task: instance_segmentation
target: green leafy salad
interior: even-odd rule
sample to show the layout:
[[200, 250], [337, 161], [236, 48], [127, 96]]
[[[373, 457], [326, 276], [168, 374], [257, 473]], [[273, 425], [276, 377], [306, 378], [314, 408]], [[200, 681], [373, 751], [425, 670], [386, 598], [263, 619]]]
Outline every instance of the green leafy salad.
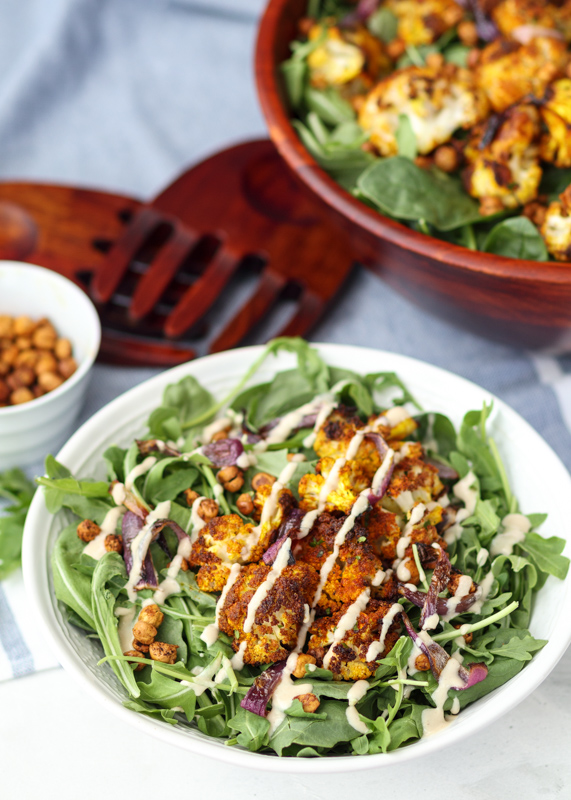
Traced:
[[571, 261], [571, 27], [560, 3], [547, 0], [530, 11], [529, 4], [515, 0], [499, 0], [484, 5], [480, 0], [412, 2], [408, 0], [308, 0], [307, 16], [299, 21], [299, 36], [291, 43], [292, 56], [280, 65], [292, 123], [303, 145], [323, 169], [346, 190], [383, 215], [403, 223], [412, 229], [472, 249], [519, 259]]
[[[274, 339], [232, 392], [219, 401], [190, 374], [166, 389], [160, 406], [149, 417], [146, 431], [128, 447], [112, 446], [104, 454], [108, 480], [77, 478], [50, 456], [41, 483], [50, 513], [68, 509], [75, 517], [60, 533], [51, 555], [54, 589], [68, 622], [100, 642], [102, 671], [112, 669], [126, 691], [125, 707], [173, 725], [190, 726], [229, 745], [280, 756], [311, 757], [387, 753], [446, 727], [462, 709], [515, 676], [546, 643], [528, 632], [535, 596], [550, 574], [564, 580], [570, 562], [562, 554], [564, 539], [536, 534], [545, 514], [520, 515], [496, 446], [485, 430], [491, 407], [466, 412], [458, 433], [446, 415], [422, 409], [394, 372], [360, 374], [327, 364], [303, 339]], [[257, 385], [254, 376], [264, 362], [283, 350], [296, 354], [298, 366]]]

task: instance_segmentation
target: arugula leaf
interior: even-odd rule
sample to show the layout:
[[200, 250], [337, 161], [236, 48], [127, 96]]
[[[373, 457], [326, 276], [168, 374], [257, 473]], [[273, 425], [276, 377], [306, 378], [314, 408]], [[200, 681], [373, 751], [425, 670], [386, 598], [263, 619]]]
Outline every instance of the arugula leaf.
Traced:
[[398, 154], [413, 161], [416, 157], [418, 152], [416, 136], [409, 118], [406, 114], [400, 114], [397, 128], [395, 132], [395, 137], [397, 144]]
[[271, 746], [280, 756], [284, 749], [293, 743], [305, 746], [331, 748], [342, 742], [349, 742], [361, 735], [347, 721], [344, 706], [332, 700], [325, 700], [319, 707], [321, 714], [326, 713], [326, 719], [311, 719], [291, 717], [286, 717], [273, 734], [269, 742]]
[[63, 529], [56, 541], [52, 553], [51, 560], [54, 589], [57, 599], [69, 606], [92, 630], [96, 628], [91, 606], [91, 579], [77, 569], [84, 546], [83, 542], [77, 537], [75, 522]]
[[230, 728], [239, 732], [237, 739], [238, 743], [243, 746], [252, 751], [257, 751], [268, 742], [270, 724], [267, 719], [244, 709], [240, 707], [234, 717], [227, 722]]
[[196, 705], [196, 695], [191, 686], [187, 686], [178, 681], [161, 674], [155, 670], [151, 670], [150, 682], [136, 682], [140, 692], [140, 700], [160, 704], [169, 709], [181, 708], [190, 723], [194, 717]]
[[540, 571], [553, 575], [561, 580], [566, 578], [569, 569], [570, 559], [561, 554], [567, 542], [563, 539], [555, 536], [546, 539], [534, 532], [528, 532], [523, 542], [518, 544], [527, 554]]

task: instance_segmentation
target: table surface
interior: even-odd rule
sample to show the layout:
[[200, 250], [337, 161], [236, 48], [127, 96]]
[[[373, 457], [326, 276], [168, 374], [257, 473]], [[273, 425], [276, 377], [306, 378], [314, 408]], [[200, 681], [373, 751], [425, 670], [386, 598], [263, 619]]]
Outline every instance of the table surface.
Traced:
[[[257, 14], [264, 0], [116, 0], [112, 3], [74, 0], [7, 0], [0, 6], [0, 153], [0, 176], [62, 181], [151, 196], [194, 160], [234, 141], [265, 134], [250, 75]], [[2, 797], [49, 800], [135, 797], [168, 798], [181, 788], [198, 796], [244, 798], [342, 798], [351, 790], [381, 792], [387, 780], [392, 796], [407, 795], [412, 784], [425, 800], [453, 796], [456, 800], [502, 798], [509, 784], [510, 793], [522, 798], [571, 797], [571, 655], [567, 654], [544, 684], [514, 710], [482, 732], [436, 756], [399, 767], [365, 771], [354, 777], [273, 776], [199, 758], [153, 739], [109, 715], [90, 697], [86, 697], [60, 668], [0, 683], [0, 776]], [[314, 335], [315, 340], [374, 346], [430, 361], [478, 382], [520, 411], [571, 467], [571, 402], [564, 397], [571, 365], [484, 341], [433, 318], [427, 311], [412, 306], [370, 275], [359, 270]], [[97, 366], [82, 420], [123, 391], [155, 373], [151, 370], [128, 370]]]

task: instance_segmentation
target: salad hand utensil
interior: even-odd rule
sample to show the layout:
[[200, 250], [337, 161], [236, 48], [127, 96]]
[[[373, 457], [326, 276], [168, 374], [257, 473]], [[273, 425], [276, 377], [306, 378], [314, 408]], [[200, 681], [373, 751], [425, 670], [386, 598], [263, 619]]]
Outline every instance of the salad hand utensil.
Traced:
[[277, 302], [286, 297], [294, 304], [293, 314], [277, 335], [304, 335], [317, 321], [347, 277], [355, 255], [348, 228], [290, 172], [269, 140], [244, 143], [223, 151], [189, 169], [149, 204], [107, 193], [63, 187], [28, 184], [0, 184], [0, 255], [32, 261], [66, 274], [81, 285], [97, 304], [103, 326], [102, 356], [109, 362], [168, 366], [193, 358], [195, 345], [208, 338], [217, 317], [213, 304], [231, 305], [242, 280], [255, 281], [254, 290], [219, 331], [210, 336], [207, 347], [212, 353], [235, 346], [271, 315]]

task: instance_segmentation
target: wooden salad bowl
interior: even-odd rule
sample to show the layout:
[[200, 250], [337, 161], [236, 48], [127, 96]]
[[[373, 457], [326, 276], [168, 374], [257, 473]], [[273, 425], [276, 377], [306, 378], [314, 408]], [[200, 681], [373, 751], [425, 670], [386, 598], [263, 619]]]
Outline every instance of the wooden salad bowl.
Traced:
[[513, 259], [470, 250], [412, 230], [368, 207], [348, 193], [321, 168], [301, 143], [291, 124], [285, 90], [281, 79], [280, 64], [290, 56], [290, 42], [297, 37], [297, 24], [307, 8], [307, 0], [269, 0], [259, 30], [256, 53], [256, 76], [259, 97], [272, 140], [285, 161], [314, 192], [339, 213], [341, 223], [348, 227], [355, 250], [355, 257], [381, 277], [392, 287], [418, 305], [480, 335], [525, 347], [546, 348], [560, 352], [571, 351], [571, 264]]

